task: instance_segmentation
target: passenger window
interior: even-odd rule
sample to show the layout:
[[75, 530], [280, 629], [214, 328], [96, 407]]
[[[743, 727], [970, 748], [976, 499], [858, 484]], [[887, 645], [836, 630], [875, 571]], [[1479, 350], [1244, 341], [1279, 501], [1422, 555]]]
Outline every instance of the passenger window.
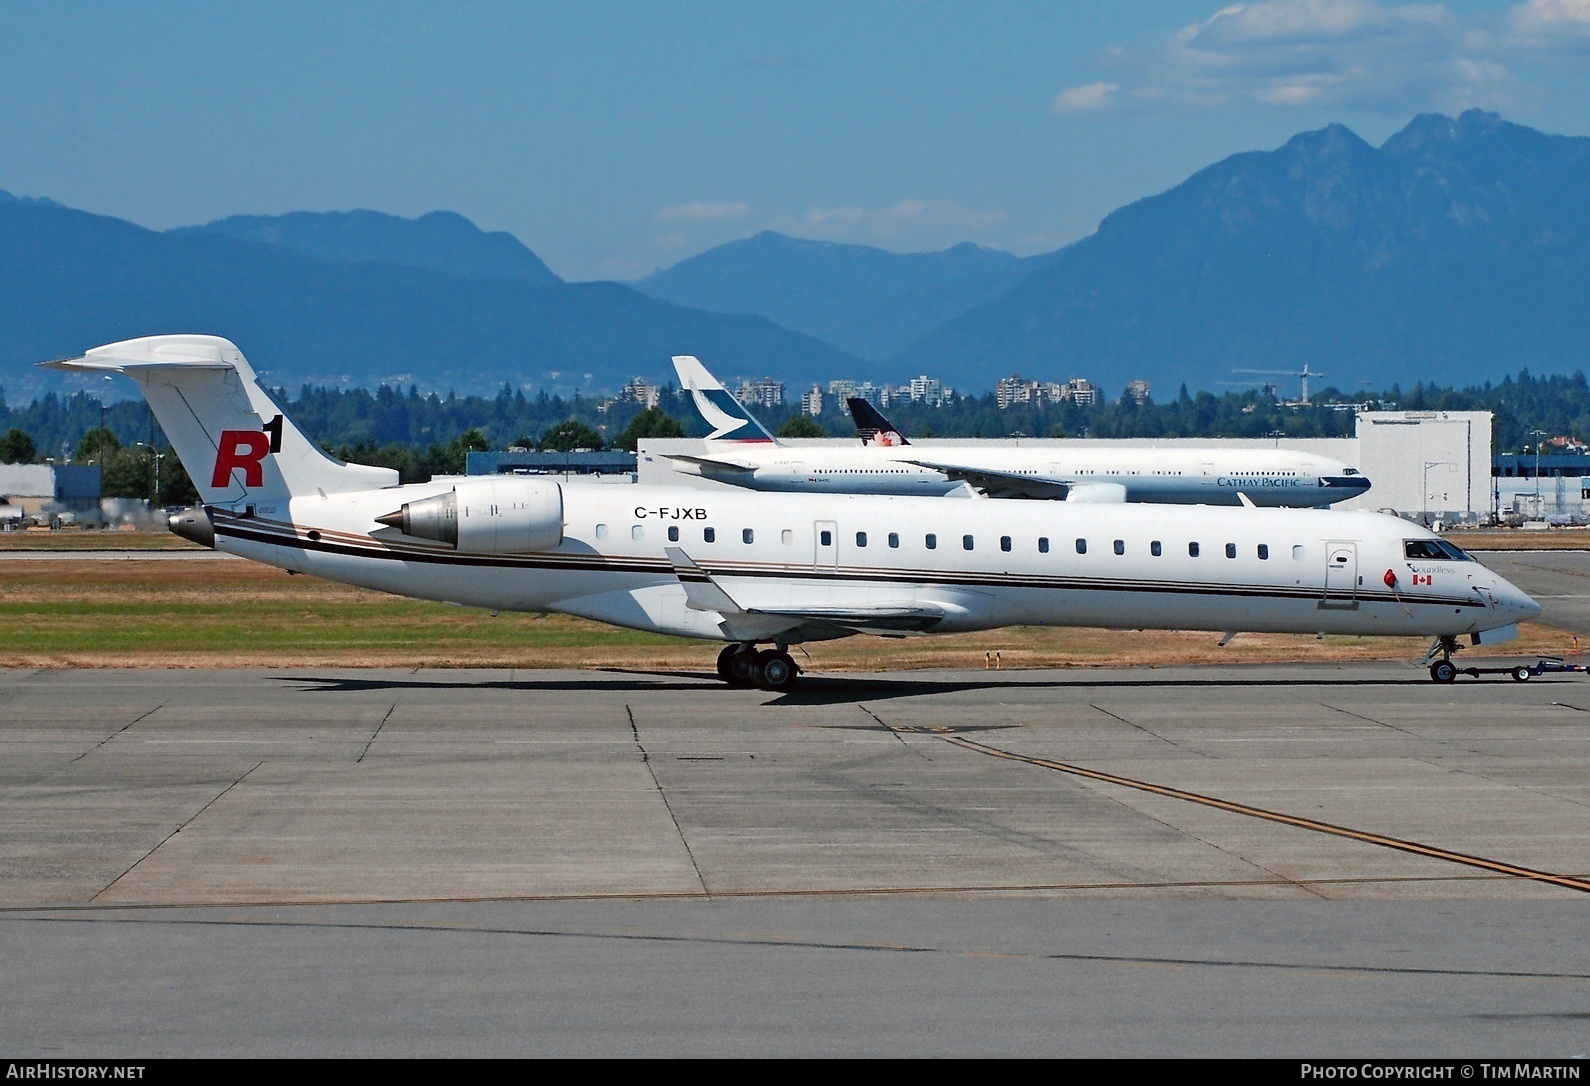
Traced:
[[642, 525], [636, 524], [632, 526], [632, 539], [637, 540], [643, 539], [644, 535], [644, 529]]
[[825, 529], [820, 532], [820, 545], [824, 547], [828, 547], [833, 545], [833, 536], [831, 531]]
[[1268, 560], [1269, 556], [1269, 548], [1267, 544], [1259, 544], [1257, 547], [1257, 555], [1260, 560]]
[[1049, 552], [1049, 539], [1046, 537], [1040, 537], [1038, 540], [1038, 551], [1045, 554]]
[[788, 529], [781, 530], [781, 543], [785, 545], [791, 545], [793, 542], [793, 531]]
[[676, 526], [669, 526], [667, 530], [667, 534], [670, 542], [677, 542], [679, 539], [679, 528]]
[[1010, 552], [1012, 549], [1012, 539], [1008, 536], [1002, 536], [1000, 543], [1001, 550], [1004, 552]]
[[597, 524], [595, 528], [595, 534], [597, 539], [605, 539], [608, 535], [608, 526], [605, 524]]
[[1161, 542], [1157, 540], [1152, 540], [1150, 546], [1151, 556], [1158, 557], [1162, 555], [1162, 547]]
[[974, 549], [974, 539], [972, 535], [963, 535], [963, 550], [970, 551]]
[[1120, 539], [1116, 539], [1113, 544], [1114, 553], [1118, 555], [1124, 555], [1125, 551], [1125, 546], [1124, 541]]
[[715, 529], [711, 527], [708, 527], [703, 529], [703, 538], [704, 542], [709, 543], [715, 542]]
[[1292, 549], [1293, 559], [1301, 561], [1304, 557], [1304, 547], [1301, 545], [1294, 545]]
[[1235, 543], [1229, 543], [1225, 545], [1225, 554], [1228, 559], [1233, 559], [1236, 557], [1237, 549]]
[[867, 533], [863, 531], [858, 531], [856, 534], [856, 546], [859, 548], [863, 548], [867, 546]]
[[936, 534], [929, 533], [925, 537], [925, 548], [931, 550], [936, 548]]
[[899, 536], [898, 533], [888, 533], [888, 547], [896, 549], [900, 546]]
[[754, 533], [752, 529], [747, 528], [742, 530], [742, 542], [745, 544], [752, 544], [754, 541]]
[[1077, 538], [1075, 541], [1075, 548], [1077, 555], [1086, 554], [1087, 550], [1087, 541], [1083, 538]]
[[1200, 544], [1197, 542], [1189, 542], [1188, 547], [1188, 555], [1195, 558], [1200, 555]]

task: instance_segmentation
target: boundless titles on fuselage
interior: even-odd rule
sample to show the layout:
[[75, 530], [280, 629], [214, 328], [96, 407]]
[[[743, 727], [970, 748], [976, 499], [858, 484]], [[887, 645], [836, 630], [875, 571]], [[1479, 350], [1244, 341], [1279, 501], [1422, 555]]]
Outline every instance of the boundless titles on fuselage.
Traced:
[[691, 391], [698, 410], [713, 428], [700, 453], [665, 453], [686, 472], [742, 488], [764, 491], [942, 496], [952, 494], [1090, 502], [1318, 507], [1354, 498], [1369, 489], [1370, 481], [1355, 468], [1329, 457], [1280, 448], [1145, 448], [1120, 445], [1010, 447], [993, 443], [913, 445], [866, 400], [849, 400], [863, 442], [851, 447], [782, 446], [693, 356], [675, 356], [674, 363], [682, 385]]
[[392, 471], [331, 461], [276, 409], [233, 344], [208, 336], [162, 336], [107, 345], [55, 367], [123, 373], [136, 379], [201, 492], [205, 507], [173, 517], [173, 528], [223, 550], [292, 570], [415, 597], [507, 610], [551, 610], [630, 627], [727, 642], [717, 664], [724, 678], [785, 690], [797, 676], [787, 645], [866, 633], [900, 636], [1028, 624], [1433, 636], [1450, 651], [1459, 636], [1498, 640], [1540, 609], [1512, 585], [1417, 526], [1375, 513], [926, 498], [781, 494], [614, 485], [568, 485], [528, 476], [453, 478], [399, 487]]

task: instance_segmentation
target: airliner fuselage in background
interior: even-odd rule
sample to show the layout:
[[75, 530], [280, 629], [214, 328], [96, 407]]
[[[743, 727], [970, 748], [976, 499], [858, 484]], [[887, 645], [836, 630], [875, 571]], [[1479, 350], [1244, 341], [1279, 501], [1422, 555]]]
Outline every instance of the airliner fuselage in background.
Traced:
[[1354, 467], [1332, 458], [1280, 448], [1147, 448], [1118, 445], [1011, 447], [991, 443], [912, 445], [890, 432], [853, 447], [786, 446], [778, 443], [694, 356], [676, 356], [673, 361], [683, 386], [691, 391], [699, 411], [715, 429], [699, 453], [663, 453], [684, 472], [742, 488], [765, 491], [932, 496], [952, 494], [1094, 502], [1317, 507], [1344, 501], [1364, 493], [1371, 483]]
[[1022, 624], [1432, 636], [1449, 653], [1465, 635], [1480, 643], [1503, 639], [1540, 610], [1527, 595], [1423, 528], [1376, 513], [988, 500], [970, 503], [930, 498], [754, 493], [651, 486], [567, 485], [527, 475], [456, 478], [401, 486], [392, 471], [330, 460], [279, 412], [231, 342], [208, 336], [161, 336], [109, 345], [49, 366], [134, 376], [200, 491], [205, 507], [172, 517], [175, 531], [223, 550], [286, 569], [414, 597], [506, 610], [562, 612], [633, 628], [726, 642], [717, 667], [725, 679], [787, 690], [797, 673], [788, 645], [868, 633], [897, 636], [968, 631]]
[[1244, 495], [1253, 505], [1271, 507], [1318, 507], [1356, 497], [1370, 488], [1368, 479], [1340, 460], [1283, 449], [1089, 448], [1014, 448], [991, 445], [913, 445], [901, 447], [803, 447], [715, 443], [699, 454], [667, 454], [686, 472], [731, 485], [762, 491], [937, 496], [975, 491], [986, 496], [1061, 499], [1074, 502], [1240, 505]]

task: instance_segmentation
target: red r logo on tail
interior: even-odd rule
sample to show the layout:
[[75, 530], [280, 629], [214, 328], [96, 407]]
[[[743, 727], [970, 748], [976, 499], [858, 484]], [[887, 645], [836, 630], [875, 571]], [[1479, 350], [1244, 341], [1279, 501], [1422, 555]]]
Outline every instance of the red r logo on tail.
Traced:
[[210, 485], [217, 490], [229, 487], [232, 470], [242, 468], [244, 485], [248, 487], [263, 486], [263, 459], [272, 448], [271, 436], [263, 431], [224, 430], [221, 434], [217, 457]]

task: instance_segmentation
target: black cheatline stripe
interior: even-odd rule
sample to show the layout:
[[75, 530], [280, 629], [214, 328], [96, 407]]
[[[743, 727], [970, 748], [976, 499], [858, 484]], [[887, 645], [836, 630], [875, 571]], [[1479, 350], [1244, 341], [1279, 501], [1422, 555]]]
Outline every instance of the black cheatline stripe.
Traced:
[[[805, 565], [781, 566], [769, 563], [721, 563], [711, 568], [703, 567], [705, 580], [716, 576], [833, 581], [858, 581], [979, 588], [1004, 587], [1059, 591], [1090, 591], [1188, 596], [1213, 596], [1340, 603], [1383, 603], [1484, 609], [1483, 601], [1470, 597], [1410, 599], [1385, 592], [1322, 595], [1319, 589], [1271, 587], [1259, 585], [1212, 585], [1195, 582], [1122, 580], [1091, 577], [1054, 577], [1024, 574], [962, 573], [928, 570], [872, 570], [855, 567], [816, 570]], [[369, 537], [318, 528], [321, 540], [309, 540], [297, 534], [296, 528], [262, 520], [243, 521], [227, 518], [215, 525], [218, 534], [305, 551], [316, 551], [382, 560], [478, 567], [642, 573], [673, 573], [673, 567], [665, 559], [562, 556], [495, 556], [456, 552], [405, 544], [378, 543]], [[357, 542], [340, 543], [329, 536]]]

